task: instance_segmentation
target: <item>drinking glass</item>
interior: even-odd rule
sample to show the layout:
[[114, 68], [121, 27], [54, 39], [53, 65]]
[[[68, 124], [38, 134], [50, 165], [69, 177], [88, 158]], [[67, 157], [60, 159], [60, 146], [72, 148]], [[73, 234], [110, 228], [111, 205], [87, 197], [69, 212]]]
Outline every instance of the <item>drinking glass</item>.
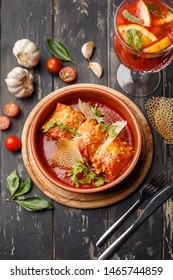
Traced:
[[[173, 1], [167, 0], [168, 1], [160, 0], [124, 0], [117, 9], [114, 19], [114, 36], [113, 40], [114, 46], [114, 50], [121, 63], [117, 72], [117, 80], [121, 88], [128, 94], [134, 96], [147, 96], [156, 90], [160, 82], [160, 70], [167, 66], [171, 61], [173, 57]], [[155, 36], [152, 42], [143, 49], [135, 49], [128, 43], [124, 39], [122, 35], [119, 31], [119, 26], [131, 29], [127, 26], [134, 27], [138, 25], [142, 35], [148, 34], [150, 31], [151, 39]], [[139, 5], [138, 9], [144, 5], [148, 8], [147, 12], [147, 16], [150, 17], [150, 26], [147, 27], [143, 24], [131, 22], [131, 16], [133, 12], [138, 10], [135, 5]], [[156, 46], [154, 50], [147, 51], [147, 47], [159, 42], [162, 40], [162, 45], [169, 42], [168, 46], [157, 50], [158, 44]], [[143, 14], [146, 19], [145, 11], [142, 7], [142, 11], [139, 15]], [[152, 9], [156, 9], [153, 12]], [[129, 13], [130, 15], [130, 21], [129, 19]], [[143, 19], [140, 20], [143, 23]], [[124, 12], [125, 18], [123, 15]]]

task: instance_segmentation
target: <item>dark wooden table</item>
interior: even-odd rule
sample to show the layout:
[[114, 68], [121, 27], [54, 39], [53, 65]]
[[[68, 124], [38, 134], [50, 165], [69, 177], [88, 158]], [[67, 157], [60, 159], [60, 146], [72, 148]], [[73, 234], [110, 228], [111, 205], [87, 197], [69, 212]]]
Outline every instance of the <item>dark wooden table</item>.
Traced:
[[[139, 214], [147, 202], [143, 203], [127, 220], [103, 248], [96, 248], [95, 244], [100, 236], [115, 221], [135, 202], [139, 195], [139, 189], [130, 196], [114, 205], [97, 209], [80, 209], [72, 208], [53, 202], [55, 209], [51, 211], [37, 212], [28, 212], [13, 203], [4, 201], [9, 195], [6, 185], [6, 178], [15, 168], [22, 179], [28, 176], [22, 158], [21, 152], [12, 153], [5, 150], [3, 142], [5, 137], [9, 135], [16, 135], [21, 137], [23, 127], [26, 119], [32, 109], [40, 100], [51, 92], [67, 85], [56, 76], [48, 73], [45, 66], [46, 61], [50, 55], [44, 43], [44, 38], [53, 38], [65, 44], [75, 61], [78, 77], [74, 84], [83, 83], [92, 83], [107, 86], [125, 94], [120, 88], [116, 80], [116, 74], [119, 62], [114, 53], [112, 42], [113, 28], [113, 15], [121, 1], [117, 0], [81, 0], [1, 0], [1, 111], [7, 102], [11, 101], [18, 104], [22, 110], [18, 118], [12, 120], [11, 128], [1, 133], [1, 185], [0, 208], [0, 259], [7, 260], [40, 260], [52, 259], [65, 260], [90, 260], [97, 259], [101, 252], [129, 226]], [[124, 244], [113, 257], [113, 259], [144, 260], [173, 260], [173, 201], [171, 197], [167, 202], [154, 213]], [[35, 85], [35, 91], [31, 97], [24, 99], [18, 99], [9, 93], [5, 81], [8, 72], [18, 65], [17, 61], [12, 53], [12, 49], [16, 40], [28, 38], [37, 44], [41, 53], [41, 59], [39, 65], [29, 71], [34, 75]], [[153, 162], [146, 179], [150, 178], [156, 173], [166, 171], [168, 177], [167, 184], [173, 184], [173, 145], [167, 145], [158, 133], [151, 126], [154, 142], [154, 153]], [[101, 62], [104, 69], [103, 77], [99, 79], [87, 68], [87, 62], [81, 54], [81, 47], [86, 41], [94, 40], [96, 48], [91, 60]], [[173, 88], [172, 71], [172, 63], [161, 73], [162, 77], [160, 85], [152, 96], [161, 96], [172, 97]], [[143, 98], [131, 98], [146, 115], [145, 104], [149, 97]], [[38, 188], [34, 185], [31, 193], [47, 199]]]

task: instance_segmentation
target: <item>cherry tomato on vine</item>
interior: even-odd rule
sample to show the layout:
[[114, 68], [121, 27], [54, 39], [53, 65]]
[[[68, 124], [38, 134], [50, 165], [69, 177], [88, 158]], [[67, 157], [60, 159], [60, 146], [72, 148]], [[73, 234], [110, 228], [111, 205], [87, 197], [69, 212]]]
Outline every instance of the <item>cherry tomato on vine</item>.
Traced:
[[62, 62], [59, 58], [55, 57], [51, 57], [47, 60], [46, 65], [47, 70], [53, 74], [58, 73], [62, 68]]
[[19, 114], [20, 110], [19, 106], [11, 102], [7, 103], [4, 107], [4, 113], [9, 116], [11, 117], [15, 117]]
[[0, 116], [0, 130], [6, 130], [10, 125], [10, 120], [5, 116]]
[[5, 138], [4, 144], [6, 149], [12, 152], [16, 152], [17, 151], [21, 148], [21, 143], [22, 145], [20, 138], [19, 138], [16, 136], [9, 136]]
[[59, 77], [65, 82], [71, 82], [76, 79], [76, 77], [77, 75], [75, 70], [73, 70], [75, 69], [69, 66], [65, 66], [67, 67], [62, 68], [59, 73]]

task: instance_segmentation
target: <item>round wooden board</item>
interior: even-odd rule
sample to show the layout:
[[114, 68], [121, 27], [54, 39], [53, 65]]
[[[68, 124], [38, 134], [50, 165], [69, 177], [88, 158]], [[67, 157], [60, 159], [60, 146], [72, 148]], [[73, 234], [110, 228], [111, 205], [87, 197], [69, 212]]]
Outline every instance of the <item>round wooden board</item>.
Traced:
[[[111, 205], [125, 198], [134, 192], [138, 188], [145, 178], [151, 166], [153, 157], [153, 139], [150, 128], [147, 121], [141, 110], [136, 106], [137, 105], [124, 95], [110, 88], [103, 86], [92, 84], [79, 84], [65, 87], [57, 90], [53, 92], [48, 95], [37, 104], [31, 112], [27, 119], [23, 130], [22, 137], [22, 155], [25, 166], [28, 173], [32, 180], [39, 189], [47, 196], [57, 202], [63, 205], [76, 208], [81, 208], [85, 209], [94, 208], [99, 208]], [[96, 193], [88, 194], [84, 194], [72, 192], [59, 188], [48, 180], [41, 172], [37, 166], [35, 162], [31, 152], [30, 141], [30, 126], [37, 113], [40, 109], [45, 101], [60, 93], [65, 91], [69, 88], [73, 88], [79, 87], [77, 88], [89, 87], [100, 88], [109, 92], [115, 95], [121, 99], [129, 106], [136, 116], [141, 126], [142, 133], [143, 137], [143, 143], [141, 155], [138, 163], [133, 171], [123, 182], [108, 190]]]

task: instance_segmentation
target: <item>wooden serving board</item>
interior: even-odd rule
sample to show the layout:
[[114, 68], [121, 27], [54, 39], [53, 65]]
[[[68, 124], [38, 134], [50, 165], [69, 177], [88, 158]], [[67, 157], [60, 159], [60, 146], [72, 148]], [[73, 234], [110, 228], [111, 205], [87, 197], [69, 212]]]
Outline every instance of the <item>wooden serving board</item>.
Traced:
[[27, 119], [23, 130], [22, 137], [22, 155], [25, 166], [28, 173], [32, 180], [39, 189], [47, 196], [57, 202], [63, 205], [76, 208], [81, 208], [85, 209], [94, 208], [99, 208], [111, 205], [127, 197], [135, 191], [141, 184], [145, 178], [151, 166], [153, 157], [153, 139], [149, 125], [145, 117], [141, 111], [136, 105], [136, 104], [124, 95], [110, 88], [104, 86], [89, 84], [80, 84], [76, 85], [68, 86], [68, 88], [78, 87], [78, 88], [82, 87], [89, 87], [100, 88], [106, 90], [115, 95], [124, 101], [129, 106], [136, 116], [141, 126], [142, 133], [143, 137], [143, 142], [141, 155], [137, 165], [130, 175], [122, 182], [114, 187], [108, 190], [96, 193], [87, 194], [71, 192], [66, 190], [61, 189], [52, 183], [42, 174], [40, 170], [37, 166], [35, 162], [31, 152], [30, 141], [30, 127], [33, 120], [45, 101], [62, 92], [66, 90], [67, 87], [62, 88], [57, 90], [53, 92], [48, 95], [37, 104], [31, 112]]

